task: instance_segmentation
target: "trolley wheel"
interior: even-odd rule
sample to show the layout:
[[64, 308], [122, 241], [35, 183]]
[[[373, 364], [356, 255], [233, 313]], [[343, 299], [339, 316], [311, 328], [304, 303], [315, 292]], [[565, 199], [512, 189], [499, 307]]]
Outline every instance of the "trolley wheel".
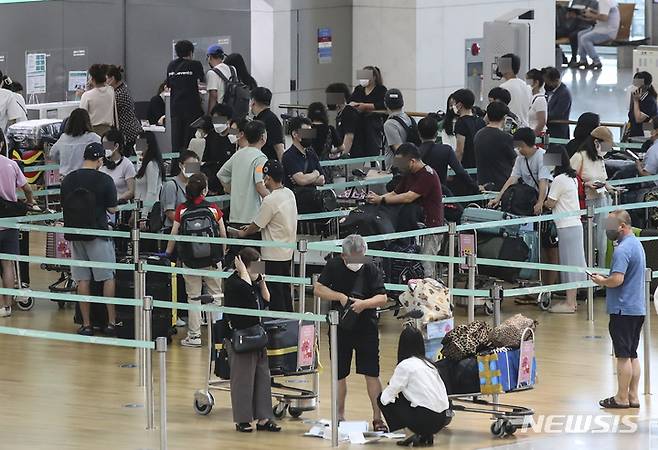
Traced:
[[302, 416], [303, 412], [302, 410], [295, 408], [290, 407], [288, 408], [288, 412], [292, 418], [298, 418]]
[[35, 302], [33, 298], [31, 297], [16, 297], [15, 299], [17, 305], [19, 309], [23, 311], [27, 311], [31, 310], [34, 306]]
[[506, 435], [509, 436], [513, 436], [517, 429], [517, 427], [510, 422], [506, 422], [504, 425], [504, 430]]
[[205, 395], [195, 395], [194, 402], [194, 408], [195, 412], [199, 415], [207, 415], [211, 412], [214, 405], [214, 397], [209, 393], [205, 393]]
[[66, 302], [64, 301], [58, 301], [58, 309], [60, 310], [64, 310], [66, 307]]
[[504, 437], [505, 433], [506, 433], [505, 428], [505, 422], [503, 419], [499, 419], [492, 423], [490, 429], [492, 434], [497, 437], [501, 438]]
[[286, 403], [280, 402], [273, 407], [273, 414], [277, 419], [281, 419], [285, 417], [288, 406]]
[[538, 304], [541, 310], [546, 311], [550, 308], [551, 304], [551, 294], [548, 292], [543, 293], [539, 294], [538, 299]]
[[484, 302], [483, 307], [484, 313], [488, 316], [489, 316], [493, 315], [494, 311], [493, 301], [490, 299], [488, 299]]

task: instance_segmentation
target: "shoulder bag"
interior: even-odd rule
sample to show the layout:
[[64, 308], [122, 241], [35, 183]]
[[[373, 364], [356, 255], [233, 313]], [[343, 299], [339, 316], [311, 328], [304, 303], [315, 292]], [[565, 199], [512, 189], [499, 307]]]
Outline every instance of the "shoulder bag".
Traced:
[[[553, 220], [549, 220], [540, 222], [540, 226], [541, 242], [543, 248], [558, 248], [558, 236], [556, 224]], [[540, 190], [540, 186], [531, 169], [527, 158], [525, 158], [526, 165], [533, 181], [536, 184], [538, 192]]]
[[[338, 326], [342, 329], [347, 331], [351, 331], [355, 329], [358, 321], [359, 314], [355, 312], [352, 308], [354, 301], [350, 299], [344, 307], [340, 314]], [[359, 272], [351, 293], [351, 297], [364, 297], [364, 277], [365, 270], [362, 268]]]
[[[259, 317], [259, 323], [250, 327], [239, 330], [233, 330], [231, 341], [233, 350], [237, 353], [244, 353], [261, 350], [267, 346], [268, 340], [267, 333], [260, 322], [261, 320]], [[256, 298], [257, 309], [260, 311], [260, 304]]]

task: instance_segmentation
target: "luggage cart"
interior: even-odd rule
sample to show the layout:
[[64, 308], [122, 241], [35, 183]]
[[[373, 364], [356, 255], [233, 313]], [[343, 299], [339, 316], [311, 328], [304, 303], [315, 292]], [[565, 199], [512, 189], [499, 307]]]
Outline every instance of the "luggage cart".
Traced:
[[[314, 323], [314, 349], [313, 362], [311, 366], [292, 373], [274, 374], [271, 379], [272, 396], [277, 402], [273, 407], [273, 413], [276, 418], [281, 419], [288, 413], [292, 418], [298, 418], [305, 412], [316, 410], [318, 403], [318, 372], [317, 368], [319, 355], [319, 335], [320, 329], [319, 324]], [[194, 410], [199, 415], [209, 415], [215, 403], [214, 397], [211, 391], [217, 391], [230, 392], [230, 380], [215, 376], [215, 369], [218, 354], [223, 348], [223, 344], [215, 335], [212, 324], [214, 320], [208, 320], [208, 349], [209, 353], [208, 364], [208, 372], [205, 389], [197, 390], [194, 395]], [[293, 387], [276, 381], [279, 378], [309, 376], [311, 375], [317, 378], [313, 380], [314, 390]]]
[[[41, 269], [48, 271], [59, 272], [60, 275], [57, 281], [49, 285], [49, 291], [55, 293], [72, 293], [76, 291], [76, 284], [71, 275], [71, 268], [67, 266], [50, 264], [41, 264]], [[71, 258], [71, 252], [69, 242], [65, 240], [62, 234], [55, 231], [47, 232], [46, 241], [46, 258]], [[57, 301], [59, 309], [64, 309], [67, 303], [64, 301]], [[63, 222], [58, 221], [53, 224], [54, 227], [63, 227]]]

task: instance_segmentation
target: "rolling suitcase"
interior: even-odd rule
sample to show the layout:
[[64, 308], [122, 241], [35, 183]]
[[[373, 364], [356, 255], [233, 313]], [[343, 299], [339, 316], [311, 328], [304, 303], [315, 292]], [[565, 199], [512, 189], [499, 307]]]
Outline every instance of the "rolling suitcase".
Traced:
[[[108, 319], [107, 308], [105, 304], [97, 303], [90, 303], [90, 319], [92, 327], [96, 330], [103, 330], [108, 324]], [[90, 292], [92, 296], [103, 297], [103, 283], [101, 282], [92, 281], [90, 285]], [[80, 302], [76, 302], [75, 306], [74, 323], [81, 325], [83, 324], [82, 316], [80, 308]]]
[[[403, 259], [387, 258], [382, 261], [385, 277], [385, 282], [395, 284], [407, 284], [410, 279], [423, 279], [425, 275], [423, 266], [421, 261]], [[420, 249], [414, 242], [410, 244], [405, 243], [404, 240], [398, 240], [388, 246], [387, 251], [403, 253], [420, 254]]]
[[263, 326], [268, 336], [267, 350], [271, 376], [291, 374], [297, 372], [299, 336], [300, 322], [296, 320], [282, 319], [263, 321]]
[[[474, 207], [465, 208], [461, 217], [462, 224], [474, 224], [486, 222], [511, 219], [519, 217], [503, 211], [497, 210]], [[490, 228], [478, 229], [477, 232], [484, 232], [490, 234], [505, 236], [516, 236], [519, 234], [521, 225], [498, 225]]]
[[[520, 234], [529, 249], [529, 255], [528, 260], [529, 262], [538, 263], [540, 262], [540, 250], [539, 233], [533, 229], [533, 224], [528, 224], [521, 227]], [[522, 268], [519, 274], [519, 278], [525, 280], [539, 280], [539, 272], [535, 269]], [[527, 227], [527, 231], [523, 229]]]
[[[146, 294], [152, 296], [154, 300], [167, 301], [177, 301], [178, 297], [177, 275], [158, 272], [146, 272]], [[168, 308], [153, 308], [152, 315], [152, 338], [163, 337], [170, 338], [176, 332], [172, 322], [172, 310]], [[127, 339], [135, 339], [134, 329], [135, 323], [133, 306], [117, 305], [117, 337]], [[121, 270], [116, 272], [116, 296], [120, 298], [134, 298], [134, 272]], [[169, 260], [155, 256], [148, 256], [144, 258], [147, 264], [168, 266], [173, 265]], [[131, 260], [123, 259], [119, 262], [131, 264]]]
[[[654, 270], [658, 270], [658, 239], [653, 240], [641, 241], [645, 251], [646, 259], [646, 266]], [[658, 229], [645, 229], [640, 231], [640, 237], [654, 237], [658, 236]], [[653, 279], [651, 282], [651, 292], [654, 292], [658, 286], [658, 279]]]
[[[477, 256], [480, 258], [495, 259], [513, 261], [528, 261], [530, 254], [530, 249], [523, 236], [511, 236], [505, 237], [498, 235], [493, 235], [486, 233], [478, 233], [477, 238]], [[521, 269], [512, 267], [481, 265], [478, 268], [479, 273], [500, 279], [505, 281], [514, 282], [520, 277]]]

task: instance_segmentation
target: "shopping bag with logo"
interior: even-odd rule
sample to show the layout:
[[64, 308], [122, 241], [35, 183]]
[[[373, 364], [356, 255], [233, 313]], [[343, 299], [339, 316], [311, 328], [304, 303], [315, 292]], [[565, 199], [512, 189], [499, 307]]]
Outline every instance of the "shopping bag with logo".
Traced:
[[433, 322], [429, 322], [426, 326], [426, 334], [425, 345], [426, 357], [431, 361], [436, 361], [442, 348], [442, 340], [454, 327], [454, 319], [452, 318]]

